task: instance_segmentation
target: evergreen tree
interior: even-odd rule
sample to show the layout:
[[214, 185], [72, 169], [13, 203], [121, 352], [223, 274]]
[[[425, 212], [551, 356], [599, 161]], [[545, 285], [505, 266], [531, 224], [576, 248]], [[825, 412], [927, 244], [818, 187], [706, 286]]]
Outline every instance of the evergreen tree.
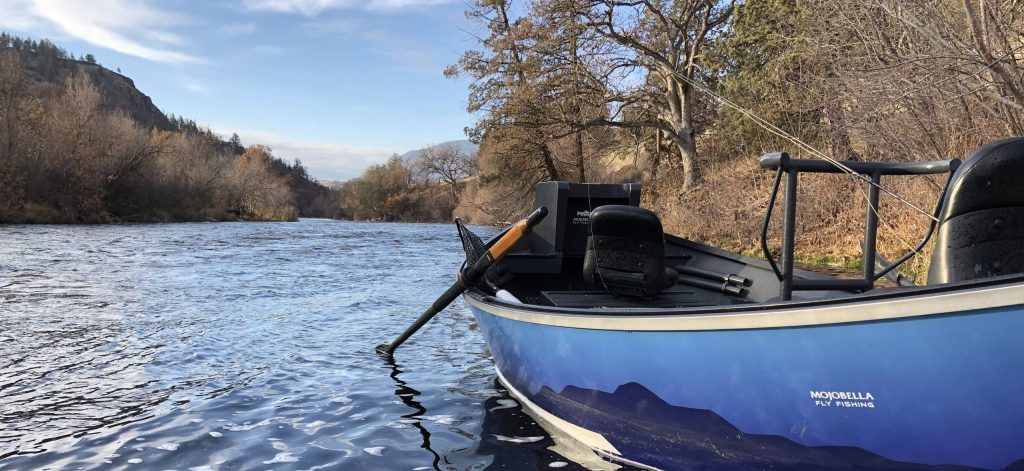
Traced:
[[230, 145], [233, 153], [237, 155], [241, 155], [245, 151], [245, 147], [241, 143], [239, 135], [237, 133], [233, 133], [231, 137], [228, 142]]

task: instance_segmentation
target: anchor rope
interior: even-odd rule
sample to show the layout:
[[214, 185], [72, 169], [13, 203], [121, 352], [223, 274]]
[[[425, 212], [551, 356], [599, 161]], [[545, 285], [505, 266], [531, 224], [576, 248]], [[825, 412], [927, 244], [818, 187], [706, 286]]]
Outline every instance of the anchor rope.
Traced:
[[[876, 183], [869, 177], [856, 171], [793, 135], [780, 128], [753, 112], [729, 100], [723, 96], [700, 83], [683, 75], [678, 72], [672, 71], [672, 75], [726, 106], [733, 109], [767, 131], [794, 144], [799, 148], [831, 164], [850, 177], [873, 186], [936, 223], [941, 222], [935, 215], [921, 208], [903, 197]], [[903, 238], [889, 221], [881, 215], [878, 208], [870, 204], [870, 198], [863, 187], [858, 187], [858, 190], [870, 209], [891, 235], [917, 256], [922, 254], [914, 245]], [[875, 263], [875, 261], [866, 261], [862, 263]]]
[[[733, 109], [771, 133], [793, 143], [803, 150], [831, 164], [847, 175], [877, 188], [881, 191], [912, 208], [919, 213], [936, 222], [940, 222], [932, 213], [923, 209], [899, 195], [878, 184], [874, 183], [868, 176], [855, 171], [839, 161], [831, 157], [795, 136], [778, 127], [751, 111], [729, 100], [723, 96], [700, 83], [673, 70], [672, 75], [711, 97], [728, 107]], [[877, 213], [877, 209], [873, 209]]]

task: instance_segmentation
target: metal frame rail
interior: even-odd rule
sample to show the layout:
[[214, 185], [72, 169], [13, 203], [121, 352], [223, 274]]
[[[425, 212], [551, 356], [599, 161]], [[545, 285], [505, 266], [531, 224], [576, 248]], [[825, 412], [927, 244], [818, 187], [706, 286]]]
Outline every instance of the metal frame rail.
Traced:
[[[922, 162], [881, 162], [839, 161], [840, 166], [825, 160], [792, 159], [786, 152], [768, 153], [760, 158], [760, 167], [777, 171], [761, 234], [761, 246], [766, 258], [780, 282], [780, 299], [791, 300], [793, 290], [829, 290], [866, 291], [874, 288], [874, 282], [914, 255], [925, 245], [935, 230], [945, 193], [953, 174], [960, 165], [960, 159]], [[867, 196], [866, 217], [862, 247], [863, 259], [863, 277], [859, 279], [844, 280], [838, 279], [793, 279], [798, 179], [799, 173], [850, 173], [851, 171], [870, 183]], [[928, 232], [915, 248], [876, 273], [875, 268], [879, 202], [882, 175], [927, 175], [944, 173], [951, 175], [936, 205]], [[786, 189], [781, 260], [782, 266], [781, 271], [767, 247], [767, 233], [783, 174], [786, 174]]]

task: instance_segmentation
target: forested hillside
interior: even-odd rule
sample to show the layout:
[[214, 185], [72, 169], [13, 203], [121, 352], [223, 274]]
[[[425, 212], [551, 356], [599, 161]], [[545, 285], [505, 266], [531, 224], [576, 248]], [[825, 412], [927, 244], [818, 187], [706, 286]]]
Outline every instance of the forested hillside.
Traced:
[[209, 219], [292, 220], [299, 216], [336, 217], [339, 213], [337, 195], [311, 179], [299, 161], [291, 165], [274, 156], [269, 148], [260, 145], [242, 146], [236, 134], [229, 142], [189, 119], [165, 116], [127, 77], [100, 66], [91, 55], [75, 60], [71, 54], [49, 42], [14, 37], [5, 33], [0, 36], [0, 222], [88, 222], [205, 220]]

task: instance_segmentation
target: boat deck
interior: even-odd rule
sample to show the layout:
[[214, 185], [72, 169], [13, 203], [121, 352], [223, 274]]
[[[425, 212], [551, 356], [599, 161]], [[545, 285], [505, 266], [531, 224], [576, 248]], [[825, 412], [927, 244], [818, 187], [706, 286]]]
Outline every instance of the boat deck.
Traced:
[[[734, 275], [749, 280], [749, 285], [743, 286], [741, 294], [729, 293], [717, 288], [723, 283], [683, 274], [676, 284], [655, 295], [643, 298], [617, 296], [602, 290], [597, 290], [583, 282], [583, 256], [543, 256], [525, 253], [508, 254], [503, 261], [507, 271], [501, 287], [523, 303], [541, 306], [572, 308], [685, 308], [773, 302], [779, 300], [780, 282], [767, 262], [672, 236], [666, 235], [665, 267], [687, 266], [722, 274]], [[822, 291], [802, 291], [794, 294], [794, 301], [807, 301], [846, 297], [859, 293], [855, 291], [826, 290]], [[798, 269], [794, 272], [798, 279], [843, 279], [844, 272], [833, 275]]]

